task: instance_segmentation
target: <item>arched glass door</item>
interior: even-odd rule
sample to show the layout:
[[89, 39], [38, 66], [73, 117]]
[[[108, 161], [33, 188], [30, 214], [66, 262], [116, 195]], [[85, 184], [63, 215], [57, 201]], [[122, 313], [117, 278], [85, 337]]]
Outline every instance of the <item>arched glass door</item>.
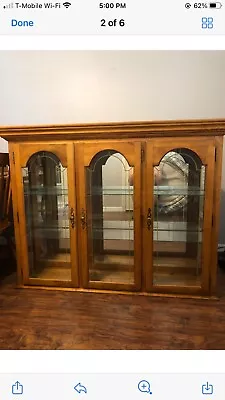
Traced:
[[[25, 269], [26, 270], [25, 279], [28, 284], [30, 282], [38, 284], [70, 286], [73, 280], [73, 285], [77, 285], [76, 256], [76, 212], [74, 200], [75, 197], [74, 192], [75, 183], [73, 179], [74, 164], [68, 167], [68, 155], [73, 157], [73, 147], [65, 145], [63, 146], [56, 146], [46, 145], [44, 151], [41, 145], [35, 145], [34, 148], [26, 146], [20, 149], [22, 181], [22, 202], [24, 207], [25, 217], [25, 227], [21, 226], [25, 233], [21, 232], [22, 234], [23, 248], [27, 248], [27, 253], [25, 253], [23, 263], [27, 265]], [[69, 179], [74, 184], [69, 186]]]
[[202, 262], [202, 240], [204, 213], [205, 181], [205, 168], [197, 154], [190, 150], [184, 149], [175, 149], [165, 154], [158, 165], [154, 167], [154, 216], [153, 239], [153, 285], [166, 285], [170, 284], [188, 286], [201, 286]]
[[[152, 164], [148, 169], [147, 175], [152, 174], [152, 182], [153, 192], [148, 191], [147, 200], [150, 205], [150, 212], [151, 226], [147, 227], [146, 234], [148, 238], [145, 244], [151, 241], [152, 245], [151, 254], [152, 264], [147, 273], [149, 290], [158, 291], [168, 291], [171, 286], [171, 292], [207, 292], [209, 288], [209, 268], [210, 234], [212, 223], [213, 182], [212, 180], [214, 164], [214, 148], [206, 144], [200, 145], [193, 141], [189, 148], [182, 146], [183, 142], [180, 139], [180, 146], [173, 148], [169, 139], [165, 139], [160, 147], [160, 140], [155, 147], [149, 144], [149, 148], [152, 153]], [[151, 268], [151, 278], [148, 272]], [[211, 174], [207, 173], [209, 168]]]
[[[137, 177], [140, 172], [139, 159], [137, 167], [135, 164], [135, 147], [131, 144], [125, 145], [117, 145], [113, 147], [104, 149], [104, 147], [94, 146], [92, 154], [90, 153], [89, 144], [85, 145], [84, 150], [84, 160], [86, 159], [82, 178], [80, 174], [80, 180], [83, 179], [85, 183], [82, 205], [79, 211], [81, 223], [81, 230], [85, 238], [87, 258], [85, 267], [86, 271], [86, 285], [93, 287], [117, 287], [134, 289], [137, 284], [137, 269], [136, 262], [138, 255], [135, 243], [136, 233], [140, 223], [140, 208], [135, 214], [135, 206], [140, 200], [140, 193], [137, 195], [139, 184]], [[137, 189], [134, 183], [137, 181]]]

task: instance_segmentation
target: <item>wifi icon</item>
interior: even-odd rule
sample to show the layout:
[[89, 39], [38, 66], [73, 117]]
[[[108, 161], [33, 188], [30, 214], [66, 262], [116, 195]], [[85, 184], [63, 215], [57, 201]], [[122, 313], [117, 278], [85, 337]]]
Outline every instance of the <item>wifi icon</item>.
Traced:
[[63, 5], [64, 7], [69, 8], [71, 4], [72, 3], [66, 2], [64, 2]]

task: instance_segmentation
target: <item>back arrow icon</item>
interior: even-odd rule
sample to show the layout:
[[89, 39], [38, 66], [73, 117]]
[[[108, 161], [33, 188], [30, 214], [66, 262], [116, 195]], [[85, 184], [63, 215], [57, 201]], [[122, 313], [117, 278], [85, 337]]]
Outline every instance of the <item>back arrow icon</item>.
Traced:
[[78, 383], [74, 388], [76, 392], [77, 391], [80, 395], [81, 392], [87, 393], [87, 388], [84, 386], [80, 384], [82, 383]]

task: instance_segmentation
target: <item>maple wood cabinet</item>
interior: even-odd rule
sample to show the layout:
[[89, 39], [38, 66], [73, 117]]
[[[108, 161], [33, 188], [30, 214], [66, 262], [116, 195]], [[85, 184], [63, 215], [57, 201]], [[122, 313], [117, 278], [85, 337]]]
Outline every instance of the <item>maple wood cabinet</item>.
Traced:
[[165, 294], [209, 296], [216, 293], [217, 248], [223, 135], [225, 131], [225, 121], [209, 120], [189, 121], [141, 122], [58, 126], [0, 127], [0, 135], [9, 141], [18, 268], [18, 283], [23, 286], [60, 287], [82, 290], [134, 292], [146, 294]]

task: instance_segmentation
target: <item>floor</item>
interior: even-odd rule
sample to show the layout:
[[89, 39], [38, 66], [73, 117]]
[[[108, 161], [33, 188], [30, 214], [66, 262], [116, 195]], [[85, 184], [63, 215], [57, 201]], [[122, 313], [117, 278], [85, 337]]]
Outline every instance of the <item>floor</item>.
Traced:
[[19, 289], [15, 287], [15, 275], [10, 275], [1, 281], [0, 286], [0, 349], [143, 349], [225, 349], [225, 272], [219, 271], [219, 300], [208, 300], [148, 297], [140, 296], [83, 293], [56, 291], [46, 291], [35, 289]]

